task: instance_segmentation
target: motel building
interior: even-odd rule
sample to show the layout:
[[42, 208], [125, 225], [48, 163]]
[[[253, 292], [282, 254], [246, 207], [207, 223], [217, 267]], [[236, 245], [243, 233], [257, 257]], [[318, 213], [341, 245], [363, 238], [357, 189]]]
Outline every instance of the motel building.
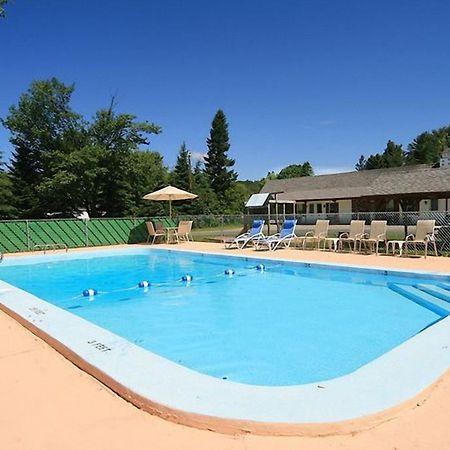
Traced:
[[338, 217], [360, 212], [407, 212], [450, 211], [450, 148], [442, 154], [439, 166], [421, 165], [406, 166], [395, 168], [368, 170], [334, 174], [267, 181], [259, 193], [251, 196], [246, 205], [248, 214], [263, 214], [272, 217], [291, 215], [304, 215], [317, 217], [321, 215], [334, 214]]

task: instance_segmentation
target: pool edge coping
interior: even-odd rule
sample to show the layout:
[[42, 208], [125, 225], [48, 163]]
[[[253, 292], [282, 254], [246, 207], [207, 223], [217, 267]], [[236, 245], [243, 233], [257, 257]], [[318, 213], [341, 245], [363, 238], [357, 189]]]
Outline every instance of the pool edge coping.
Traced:
[[[100, 368], [88, 361], [65, 344], [41, 328], [35, 323], [31, 322], [19, 312], [0, 302], [0, 309], [13, 318], [30, 331], [46, 342], [74, 364], [103, 383], [126, 400], [146, 411], [163, 418], [174, 422], [202, 429], [206, 429], [228, 434], [252, 433], [266, 435], [288, 435], [323, 436], [333, 434], [345, 434], [363, 430], [391, 419], [406, 409], [410, 409], [424, 401], [438, 384], [448, 369], [440, 373], [439, 377], [433, 377], [433, 381], [418, 389], [415, 395], [378, 412], [340, 421], [333, 421], [312, 423], [272, 422], [256, 421], [245, 419], [225, 418], [181, 410], [154, 401], [150, 398], [143, 397], [138, 393], [116, 380]], [[171, 251], [186, 251], [194, 253], [215, 254], [211, 252], [175, 249]], [[284, 259], [288, 262], [302, 264], [303, 261]], [[253, 257], [248, 255], [228, 255], [249, 258]], [[266, 257], [252, 256], [256, 259], [271, 259]], [[450, 319], [447, 317], [447, 327], [450, 331]], [[328, 266], [333, 264], [319, 263], [319, 266]], [[339, 378], [347, 378], [353, 374], [349, 374]], [[437, 274], [432, 272], [424, 272], [428, 275]], [[214, 253], [220, 256], [228, 256], [221, 253]], [[371, 268], [358, 266], [358, 268], [369, 269]], [[401, 347], [413, 338], [397, 347]], [[371, 366], [372, 362], [362, 367]], [[17, 292], [21, 290], [12, 286]], [[418, 272], [408, 270], [404, 272]], [[142, 248], [149, 249], [147, 245]], [[71, 316], [78, 317], [68, 312]], [[386, 354], [392, 353], [394, 349]], [[172, 249], [163, 249], [168, 251]]]

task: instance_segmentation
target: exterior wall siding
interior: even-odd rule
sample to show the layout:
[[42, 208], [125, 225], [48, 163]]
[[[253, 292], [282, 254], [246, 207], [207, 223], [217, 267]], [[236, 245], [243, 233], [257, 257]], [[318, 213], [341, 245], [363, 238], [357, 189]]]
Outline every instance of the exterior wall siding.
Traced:
[[352, 200], [340, 200], [338, 201], [339, 207], [339, 213], [351, 213], [352, 211]]

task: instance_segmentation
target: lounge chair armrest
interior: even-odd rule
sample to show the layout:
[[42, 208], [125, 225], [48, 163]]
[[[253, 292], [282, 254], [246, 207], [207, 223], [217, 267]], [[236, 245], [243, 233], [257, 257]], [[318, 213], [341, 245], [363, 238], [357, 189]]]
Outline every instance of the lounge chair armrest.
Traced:
[[252, 240], [261, 240], [266, 239], [266, 237], [262, 232], [257, 234], [256, 234], [252, 236], [251, 237]]
[[358, 233], [356, 234], [355, 235], [355, 239], [360, 239], [364, 238], [365, 234], [366, 233]]
[[[369, 239], [369, 237], [370, 237], [368, 233], [363, 233], [360, 235], [361, 239]], [[357, 234], [356, 236], [358, 236]]]
[[308, 231], [303, 237], [307, 238], [306, 237], [314, 236], [314, 232], [312, 231]]
[[339, 236], [339, 239], [343, 238], [347, 238], [349, 237], [349, 233], [347, 232], [343, 233]]
[[405, 237], [405, 241], [414, 240], [414, 236], [415, 238], [414, 234], [410, 234]]
[[383, 234], [379, 234], [377, 237], [378, 240], [386, 240], [386, 233], [381, 233]]
[[434, 233], [430, 233], [428, 234], [427, 234], [424, 240], [432, 242], [435, 241], [436, 237]]

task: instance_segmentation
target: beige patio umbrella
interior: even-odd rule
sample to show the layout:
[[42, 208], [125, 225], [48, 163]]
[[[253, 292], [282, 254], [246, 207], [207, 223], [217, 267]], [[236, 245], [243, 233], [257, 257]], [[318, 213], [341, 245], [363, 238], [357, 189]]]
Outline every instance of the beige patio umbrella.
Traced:
[[188, 192], [177, 188], [172, 186], [168, 186], [166, 187], [151, 193], [145, 195], [142, 199], [157, 201], [169, 201], [169, 214], [172, 218], [172, 201], [176, 200], [180, 200], [193, 199], [198, 197], [197, 195]]

